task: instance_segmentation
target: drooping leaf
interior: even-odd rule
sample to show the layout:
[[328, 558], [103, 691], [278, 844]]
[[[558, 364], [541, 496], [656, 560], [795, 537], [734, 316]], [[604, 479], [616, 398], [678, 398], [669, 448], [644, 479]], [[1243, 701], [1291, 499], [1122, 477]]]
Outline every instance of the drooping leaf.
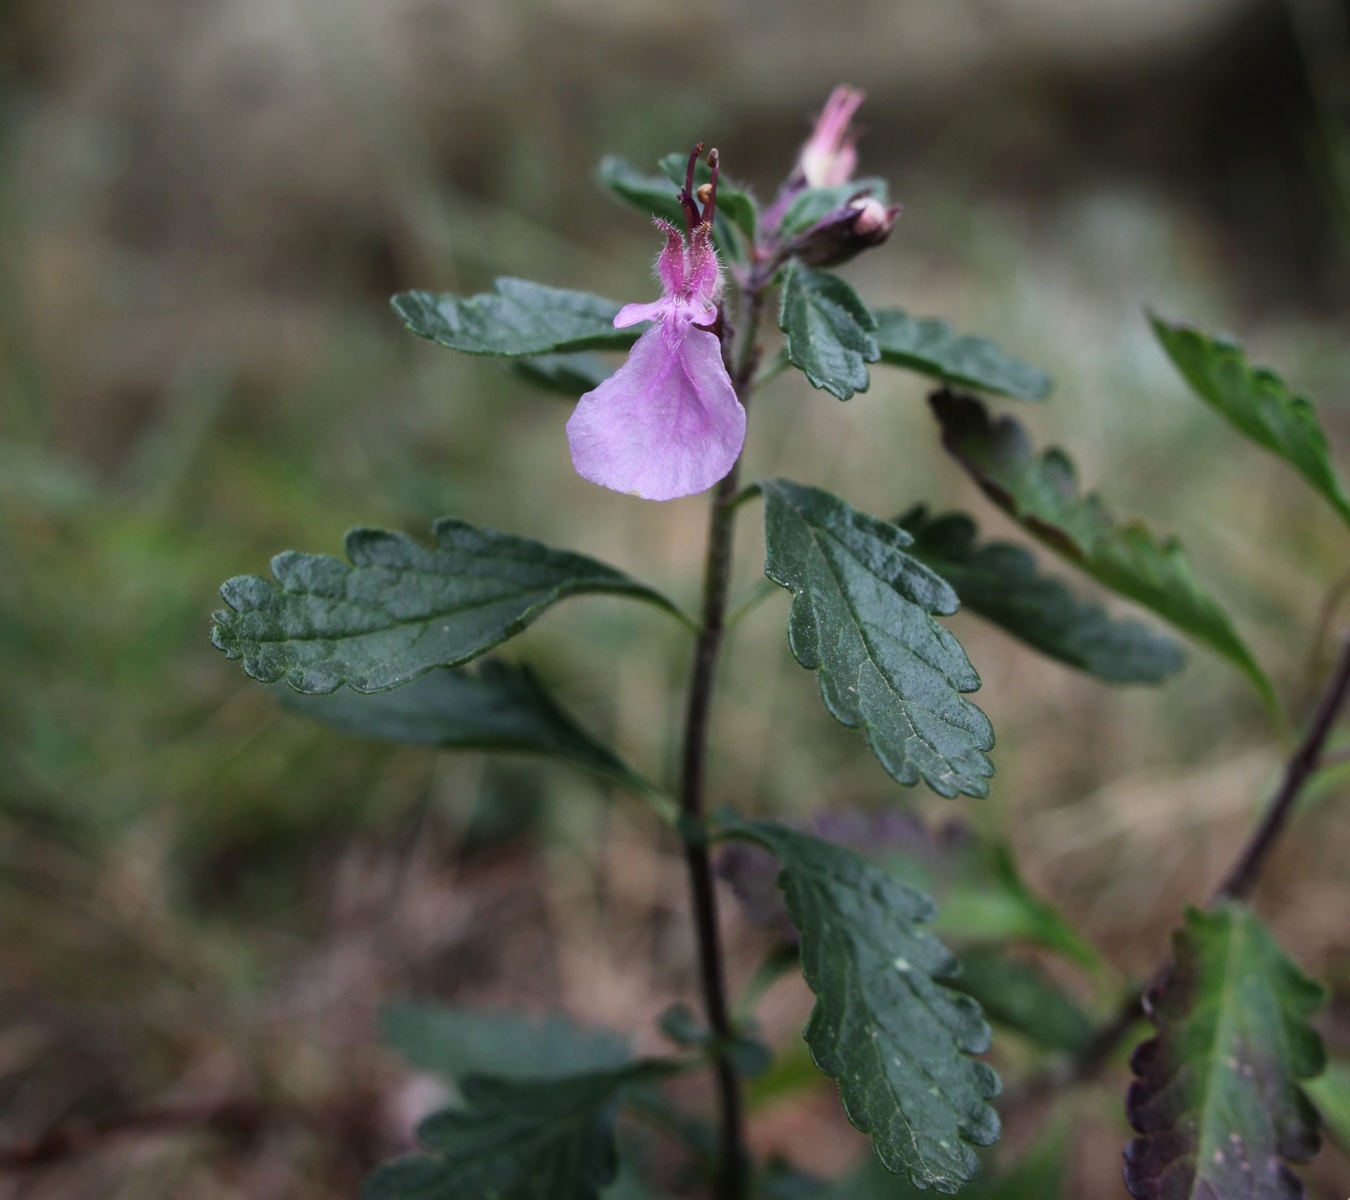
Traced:
[[1311, 1098], [1328, 1130], [1344, 1150], [1350, 1151], [1350, 1062], [1333, 1061], [1328, 1063], [1324, 1072], [1306, 1083], [1303, 1088]]
[[381, 1015], [382, 1038], [414, 1068], [444, 1075], [458, 1082], [474, 1074], [514, 1080], [550, 1079], [618, 1068], [631, 1061], [627, 1040], [608, 1029], [583, 1029], [560, 1015], [539, 1019], [495, 1011], [482, 1012], [413, 1003], [389, 1006]]
[[1135, 1076], [1127, 1097], [1127, 1115], [1139, 1136], [1126, 1150], [1126, 1185], [1137, 1200], [1295, 1200], [1304, 1196], [1303, 1186], [1286, 1164], [1309, 1159], [1318, 1146], [1318, 1116], [1298, 1084], [1323, 1070], [1325, 1052], [1307, 1020], [1322, 1002], [1322, 989], [1302, 974], [1248, 909], [1230, 901], [1209, 914], [1190, 909], [1174, 941], [1174, 964], [1167, 979], [1149, 994], [1148, 1010], [1159, 1033], [1136, 1050], [1131, 1063]]
[[1134, 620], [1113, 620], [1100, 605], [1080, 600], [1061, 582], [1037, 573], [1034, 557], [1024, 548], [999, 541], [977, 547], [974, 521], [960, 513], [932, 517], [919, 505], [896, 521], [916, 539], [910, 553], [951, 583], [964, 607], [974, 611], [1041, 652], [1112, 683], [1158, 683], [1182, 668], [1185, 659], [1175, 641]]
[[405, 1157], [382, 1165], [364, 1182], [363, 1200], [595, 1200], [618, 1173], [613, 1123], [622, 1091], [671, 1073], [671, 1064], [642, 1061], [619, 1069], [548, 1080], [508, 1080], [472, 1075], [460, 1086], [466, 1107], [439, 1111], [422, 1122], [417, 1135], [432, 1153]]
[[888, 773], [909, 787], [922, 779], [939, 794], [986, 796], [993, 768], [984, 752], [993, 747], [993, 730], [983, 713], [959, 694], [977, 689], [981, 682], [955, 637], [932, 618], [956, 612], [959, 601], [949, 585], [905, 551], [913, 539], [896, 526], [861, 513], [827, 492], [780, 479], [761, 483], [766, 505], [766, 576], [795, 595], [789, 618], [789, 641], [795, 657], [805, 668], [819, 671], [822, 695], [830, 713], [848, 727], [862, 727], [870, 746]]
[[958, 966], [944, 946], [919, 927], [935, 914], [931, 900], [849, 850], [766, 821], [747, 822], [727, 816], [719, 834], [754, 842], [773, 852], [782, 862], [781, 883], [793, 922], [801, 933], [802, 972], [817, 1001], [804, 1034], [814, 1061], [823, 1072], [838, 1080], [845, 1111], [856, 1128], [872, 1135], [877, 1155], [891, 1172], [907, 1175], [916, 1186], [951, 1194], [975, 1176], [978, 1164], [971, 1146], [991, 1145], [999, 1136], [999, 1117], [987, 1103], [1000, 1089], [994, 1070], [971, 1056], [987, 1051], [991, 1035], [976, 1002], [946, 986]]
[[1310, 398], [1292, 393], [1282, 379], [1270, 369], [1249, 365], [1240, 346], [1230, 341], [1209, 337], [1187, 325], [1169, 323], [1155, 316], [1149, 316], [1156, 337], [1194, 392], [1250, 439], [1288, 461], [1350, 524], [1350, 499], [1331, 459], [1327, 441]]
[[900, 309], [879, 309], [874, 312], [876, 324], [875, 336], [880, 352], [880, 361], [909, 369], [942, 382], [1020, 399], [1039, 400], [1049, 395], [1053, 385], [1049, 375], [1010, 356], [991, 340], [981, 337], [956, 334], [945, 321], [933, 318], [913, 318]]
[[441, 518], [434, 526], [434, 546], [428, 547], [403, 534], [369, 529], [353, 529], [344, 540], [350, 565], [332, 556], [284, 552], [271, 561], [276, 584], [257, 576], [235, 577], [221, 587], [228, 609], [215, 613], [214, 644], [232, 659], [241, 659], [246, 673], [265, 684], [283, 680], [296, 691], [324, 694], [345, 684], [362, 693], [398, 687], [436, 667], [460, 665], [522, 631], [558, 600], [584, 592], [629, 595], [675, 612], [669, 601], [626, 575], [585, 556], [550, 549], [535, 541], [477, 528], [454, 518]]
[[[664, 220], [678, 228], [685, 228], [685, 216], [677, 198], [683, 183], [688, 158], [674, 153], [661, 160], [661, 174], [645, 175], [618, 156], [606, 156], [599, 165], [597, 177], [601, 184], [638, 210]], [[753, 240], [755, 228], [755, 209], [750, 197], [719, 180], [717, 213], [714, 224], [714, 240], [719, 250], [734, 258], [743, 258], [746, 239]], [[711, 179], [709, 168], [702, 160], [696, 169], [696, 186]], [[672, 178], [666, 170], [666, 163], [677, 159], [677, 177]]]
[[643, 782], [610, 750], [587, 734], [546, 692], [529, 669], [487, 660], [476, 667], [433, 671], [397, 689], [366, 696], [346, 688], [330, 694], [306, 695], [284, 689], [280, 699], [286, 708], [349, 733], [403, 744], [542, 755], [562, 759], [594, 774], [631, 788]]
[[1021, 1034], [1044, 1049], [1078, 1053], [1090, 1045], [1094, 1035], [1094, 1024], [1074, 1000], [1040, 968], [1029, 962], [1009, 957], [1005, 952], [991, 947], [976, 945], [958, 954], [962, 972], [949, 984], [977, 1000], [989, 1020]]
[[553, 354], [511, 359], [510, 370], [519, 377], [541, 389], [574, 399], [596, 388], [618, 368], [592, 354], [583, 352], [570, 354]]
[[990, 498], [1040, 540], [1111, 589], [1141, 604], [1227, 659], [1247, 676], [1267, 703], [1275, 705], [1272, 687], [1233, 627], [1229, 617], [1196, 578], [1179, 543], [1173, 538], [1160, 543], [1142, 523], [1118, 524], [1095, 494], [1081, 495], [1073, 464], [1064, 452], [1055, 447], [1036, 457], [1024, 428], [1009, 416], [993, 420], [983, 404], [974, 398], [939, 391], [930, 400], [942, 427], [944, 444]]
[[875, 320], [849, 284], [833, 275], [792, 262], [784, 271], [778, 323], [787, 338], [786, 348], [790, 362], [805, 373], [810, 383], [844, 401], [856, 392], [867, 391], [870, 379], [866, 364], [878, 361], [880, 354], [874, 334]]
[[858, 179], [838, 186], [806, 189], [799, 193], [786, 210], [779, 226], [779, 232], [786, 239], [810, 228], [825, 217], [857, 196], [866, 195], [884, 205], [889, 202], [886, 180], [874, 177]]
[[907, 871], [900, 875], [938, 896], [941, 908], [934, 930], [959, 941], [992, 944], [1024, 943], [1052, 951], [1092, 971], [1104, 965], [1100, 954], [1053, 905], [1037, 894], [1022, 877], [1011, 849], [1006, 844], [973, 838], [964, 845], [952, 848], [932, 873], [920, 873], [912, 879]]
[[471, 354], [501, 356], [531, 356], [586, 350], [624, 350], [633, 344], [646, 325], [616, 330], [612, 322], [621, 307], [610, 300], [585, 293], [551, 287], [524, 280], [503, 277], [496, 280], [494, 292], [465, 297], [421, 291], [404, 292], [393, 297], [392, 306], [412, 333], [451, 349]]

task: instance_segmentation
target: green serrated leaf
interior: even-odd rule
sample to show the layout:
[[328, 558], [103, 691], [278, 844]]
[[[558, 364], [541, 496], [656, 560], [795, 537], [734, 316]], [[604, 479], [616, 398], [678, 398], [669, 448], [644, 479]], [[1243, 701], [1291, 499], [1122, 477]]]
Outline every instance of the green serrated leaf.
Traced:
[[615, 1179], [618, 1167], [613, 1124], [622, 1091], [666, 1076], [674, 1069], [670, 1063], [642, 1062], [619, 1069], [549, 1080], [521, 1081], [472, 1076], [461, 1085], [466, 1107], [437, 1112], [420, 1124], [418, 1137], [433, 1153], [406, 1157], [381, 1166], [364, 1182], [363, 1200], [597, 1200], [601, 1189]]
[[611, 593], [640, 599], [679, 615], [670, 601], [622, 573], [582, 555], [552, 550], [535, 541], [477, 528], [455, 518], [442, 518], [434, 525], [434, 546], [428, 547], [401, 533], [364, 529], [351, 530], [344, 542], [351, 565], [331, 556], [284, 552], [271, 561], [277, 584], [256, 576], [235, 577], [221, 587], [228, 609], [216, 612], [212, 642], [232, 659], [241, 659], [246, 673], [265, 684], [283, 680], [295, 691], [324, 694], [346, 684], [358, 692], [378, 692], [404, 684], [435, 668], [462, 664], [527, 628], [553, 604], [569, 596], [586, 593]]
[[614, 373], [617, 368], [595, 355], [585, 352], [573, 354], [554, 354], [511, 359], [510, 370], [520, 378], [544, 390], [574, 399], [595, 388]]
[[347, 689], [324, 695], [305, 695], [286, 690], [280, 695], [283, 706], [299, 714], [323, 722], [348, 733], [405, 744], [514, 753], [539, 754], [565, 760], [602, 777], [631, 786], [636, 776], [616, 755], [581, 729], [541, 686], [531, 670], [497, 661], [485, 661], [475, 669], [435, 670], [395, 690], [365, 696]]
[[914, 1185], [950, 1195], [974, 1176], [979, 1166], [971, 1146], [990, 1146], [999, 1136], [999, 1119], [987, 1102], [999, 1092], [998, 1078], [988, 1065], [971, 1057], [989, 1049], [990, 1032], [975, 1001], [943, 985], [957, 971], [956, 961], [941, 943], [918, 927], [935, 915], [931, 900], [849, 850], [767, 821], [747, 822], [728, 815], [718, 835], [755, 842], [779, 857], [783, 868], [779, 878], [792, 920], [800, 932], [803, 975], [817, 1000], [804, 1035], [820, 1070], [838, 1080], [845, 1111], [856, 1128], [872, 1135], [878, 1157], [891, 1172], [907, 1175]]
[[1260, 1200], [1296, 1200], [1304, 1195], [1303, 1185], [1285, 1163], [1307, 1160], [1317, 1149], [1317, 1115], [1298, 1083], [1321, 1073], [1326, 1061], [1320, 1040], [1307, 1021], [1323, 1000], [1322, 989], [1298, 970], [1248, 908], [1231, 900], [1209, 914], [1189, 909], [1182, 929], [1174, 936], [1174, 966], [1165, 981], [1150, 993], [1148, 1008], [1159, 1034], [1136, 1050], [1131, 1064], [1136, 1077], [1127, 1096], [1127, 1115], [1140, 1136], [1126, 1149], [1126, 1183], [1136, 1200], [1209, 1200], [1229, 1196]]
[[810, 383], [844, 401], [868, 388], [870, 379], [866, 364], [878, 361], [880, 353], [874, 334], [875, 320], [850, 285], [836, 276], [790, 262], [784, 272], [778, 322], [787, 339], [786, 348], [790, 362], [805, 373]]
[[1150, 314], [1151, 325], [1162, 346], [1194, 392], [1247, 437], [1286, 460], [1350, 523], [1350, 498], [1332, 462], [1326, 438], [1310, 399], [1291, 393], [1284, 381], [1270, 369], [1249, 365], [1240, 345], [1207, 336], [1188, 325], [1170, 323]]
[[1092, 1021], [1073, 999], [1041, 969], [1032, 963], [1012, 958], [996, 948], [976, 946], [962, 951], [958, 956], [962, 972], [949, 984], [977, 1000], [989, 1020], [1021, 1034], [1043, 1049], [1079, 1053], [1093, 1041], [1094, 1029]]
[[475, 1074], [515, 1080], [556, 1078], [621, 1067], [632, 1059], [627, 1039], [607, 1029], [583, 1029], [560, 1015], [535, 1018], [500, 1012], [481, 1012], [411, 1003], [388, 1006], [381, 1015], [382, 1038], [414, 1068], [447, 1076], [457, 1082]]
[[999, 542], [978, 546], [975, 522], [961, 513], [932, 517], [920, 505], [896, 520], [916, 539], [909, 552], [952, 584], [964, 608], [974, 611], [1046, 655], [1113, 683], [1159, 683], [1185, 665], [1177, 643], [1135, 620], [1113, 620], [1100, 605], [1080, 600], [1061, 582], [1038, 574], [1033, 556], [1021, 546]]
[[647, 325], [616, 330], [612, 323], [621, 306], [602, 297], [512, 278], [498, 278], [494, 292], [465, 297], [421, 291], [404, 292], [393, 297], [391, 304], [412, 333], [451, 349], [470, 354], [501, 356], [530, 356], [586, 350], [624, 350], [631, 346]]
[[1049, 375], [1010, 356], [991, 340], [982, 337], [957, 335], [945, 321], [933, 318], [913, 318], [900, 309], [881, 309], [874, 312], [876, 324], [875, 336], [882, 363], [904, 367], [942, 382], [1021, 399], [1038, 400], [1050, 395], [1053, 384]]
[[899, 527], [861, 513], [827, 492], [778, 479], [760, 483], [766, 504], [766, 576], [795, 595], [789, 618], [789, 640], [794, 655], [805, 668], [819, 671], [822, 695], [830, 713], [848, 727], [862, 727], [870, 746], [888, 773], [908, 787], [922, 779], [941, 795], [986, 795], [993, 768], [985, 752], [993, 747], [993, 730], [983, 713], [959, 694], [979, 688], [980, 680], [955, 637], [932, 618], [956, 612], [959, 601], [949, 585], [905, 551], [913, 539]]
[[989, 497], [1032, 534], [1112, 590], [1147, 607], [1180, 630], [1208, 646], [1242, 671], [1271, 708], [1278, 706], [1271, 685], [1233, 627], [1229, 617], [1196, 578], [1177, 539], [1161, 542], [1141, 523], [1118, 524], [1095, 494], [1081, 495], [1074, 466], [1063, 450], [1053, 448], [1036, 457], [1025, 429], [1010, 416], [992, 420], [984, 405], [976, 398], [939, 391], [929, 399], [941, 425], [944, 445], [972, 476]]
[[808, 188], [797, 195], [784, 214], [779, 226], [779, 233], [785, 239], [809, 229], [822, 219], [860, 194], [865, 194], [884, 205], [889, 202], [888, 189], [885, 180], [873, 177], [859, 179], [834, 187]]

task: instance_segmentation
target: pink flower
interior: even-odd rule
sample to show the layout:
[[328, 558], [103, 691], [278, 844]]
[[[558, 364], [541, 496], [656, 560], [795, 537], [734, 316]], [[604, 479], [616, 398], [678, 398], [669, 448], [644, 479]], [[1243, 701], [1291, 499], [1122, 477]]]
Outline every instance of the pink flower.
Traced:
[[664, 296], [653, 303], [626, 305], [613, 320], [619, 329], [652, 319], [656, 324], [639, 338], [623, 367], [594, 390], [583, 395], [566, 427], [574, 466], [580, 476], [602, 486], [652, 500], [666, 500], [702, 492], [721, 480], [735, 464], [745, 439], [746, 416], [723, 362], [719, 337], [706, 327], [715, 321], [723, 282], [708, 219], [696, 225], [687, 239], [670, 224], [655, 221], [667, 239], [656, 265]]
[[866, 96], [862, 91], [840, 84], [834, 89], [817, 121], [811, 136], [801, 149], [799, 167], [807, 185], [812, 188], [841, 186], [851, 178], [857, 166], [856, 133], [851, 126], [851, 120]]

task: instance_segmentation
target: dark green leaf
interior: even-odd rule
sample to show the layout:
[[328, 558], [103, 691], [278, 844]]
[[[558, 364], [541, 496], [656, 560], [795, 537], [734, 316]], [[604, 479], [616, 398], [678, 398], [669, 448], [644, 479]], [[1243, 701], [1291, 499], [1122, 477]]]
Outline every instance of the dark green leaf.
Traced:
[[281, 697], [284, 707], [352, 734], [405, 744], [547, 755], [564, 759], [605, 778], [627, 782], [632, 773], [612, 752], [585, 733], [542, 687], [529, 669], [495, 661], [484, 661], [479, 667], [433, 671], [396, 690], [366, 696], [346, 689], [327, 695], [304, 695], [285, 690]]
[[1285, 1163], [1308, 1160], [1318, 1146], [1318, 1118], [1298, 1082], [1318, 1075], [1326, 1064], [1321, 1042], [1307, 1021], [1322, 1002], [1322, 989], [1299, 971], [1248, 909], [1230, 901], [1210, 914], [1191, 909], [1174, 940], [1174, 964], [1168, 977], [1150, 993], [1147, 1006], [1159, 1034], [1136, 1050], [1131, 1063], [1135, 1076], [1127, 1098], [1127, 1116], [1140, 1136], [1126, 1150], [1126, 1183], [1136, 1200], [1214, 1200], [1243, 1196], [1244, 1200], [1295, 1200], [1305, 1195], [1302, 1184]]
[[990, 1021], [1021, 1034], [1042, 1048], [1077, 1053], [1089, 1046], [1094, 1034], [1094, 1027], [1090, 1019], [1068, 994], [1043, 971], [1032, 963], [1011, 958], [1005, 952], [989, 947], [973, 947], [958, 954], [962, 970], [950, 985], [975, 998]]
[[875, 310], [876, 338], [882, 362], [907, 368], [940, 381], [1021, 399], [1038, 400], [1048, 396], [1052, 388], [1050, 376], [1011, 357], [992, 341], [982, 337], [957, 335], [945, 321], [933, 318], [912, 318], [900, 309]]
[[1172, 324], [1153, 316], [1149, 317], [1158, 340], [1195, 393], [1253, 441], [1288, 461], [1350, 524], [1350, 500], [1331, 460], [1327, 442], [1310, 399], [1292, 394], [1282, 379], [1269, 369], [1249, 365], [1240, 346], [1228, 341], [1211, 338], [1188, 325]]
[[1305, 1084], [1305, 1089], [1319, 1112], [1326, 1126], [1343, 1150], [1350, 1151], [1350, 1063], [1342, 1061], [1328, 1062], [1325, 1072]]
[[323, 694], [345, 684], [362, 693], [398, 687], [436, 667], [462, 664], [523, 630], [558, 600], [581, 593], [614, 593], [641, 599], [676, 613], [669, 601], [618, 571], [579, 554], [550, 550], [539, 542], [474, 527], [454, 518], [441, 518], [434, 527], [435, 546], [429, 548], [401, 533], [356, 528], [344, 539], [351, 566], [334, 557], [286, 552], [271, 561], [277, 584], [257, 576], [235, 577], [221, 587], [228, 609], [215, 613], [214, 644], [265, 684], [283, 680], [296, 691]]
[[863, 178], [834, 187], [807, 188], [794, 199], [785, 213], [779, 227], [780, 236], [787, 238], [805, 231], [834, 211], [861, 194], [865, 194], [885, 205], [889, 200], [886, 182], [879, 178]]
[[530, 356], [584, 350], [621, 350], [630, 347], [646, 326], [615, 330], [613, 320], [621, 306], [609, 300], [585, 293], [551, 287], [513, 278], [498, 278], [494, 292], [465, 297], [421, 291], [404, 292], [392, 298], [393, 307], [411, 332], [448, 348], [471, 354], [502, 356]]
[[584, 1029], [557, 1015], [538, 1019], [500, 1012], [478, 1012], [421, 1004], [401, 1004], [385, 1008], [381, 1020], [383, 1039], [415, 1068], [444, 1075], [458, 1082], [473, 1074], [509, 1079], [549, 1079], [624, 1066], [630, 1059], [629, 1045], [623, 1037], [606, 1029]]
[[951, 583], [964, 607], [978, 613], [1043, 653], [1112, 683], [1158, 683], [1181, 668], [1184, 660], [1177, 643], [1134, 620], [1112, 620], [1101, 606], [1077, 599], [1065, 585], [1054, 579], [1038, 575], [1032, 554], [1020, 546], [999, 542], [976, 546], [977, 531], [972, 519], [958, 513], [931, 518], [920, 505], [896, 521], [916, 538], [910, 553]]
[[839, 277], [792, 262], [784, 272], [778, 324], [786, 336], [789, 361], [805, 373], [811, 384], [843, 400], [868, 388], [870, 379], [866, 364], [877, 361], [881, 353], [872, 332], [876, 321], [851, 287]]
[[418, 1138], [433, 1151], [387, 1163], [372, 1174], [363, 1186], [363, 1200], [596, 1200], [602, 1188], [613, 1181], [618, 1168], [613, 1126], [619, 1099], [625, 1089], [669, 1074], [671, 1066], [647, 1061], [615, 1070], [540, 1081], [507, 1080], [473, 1076], [461, 1085], [466, 1107], [441, 1111], [423, 1121]]
[[557, 354], [511, 359], [510, 368], [514, 374], [540, 388], [574, 399], [597, 387], [618, 369], [602, 359], [588, 353]]
[[[685, 1004], [677, 1003], [668, 1007], [661, 1015], [658, 1022], [661, 1032], [675, 1045], [686, 1048], [700, 1048], [710, 1052], [716, 1052], [718, 1041], [710, 1028]], [[769, 1047], [749, 1032], [743, 1032], [728, 1039], [722, 1052], [737, 1072], [746, 1079], [762, 1076], [773, 1064], [773, 1054]]]
[[1149, 608], [1181, 630], [1205, 644], [1243, 671], [1268, 703], [1275, 705], [1272, 687], [1234, 629], [1226, 613], [1197, 580], [1179, 543], [1173, 538], [1160, 543], [1142, 523], [1117, 524], [1096, 494], [1081, 495], [1073, 463], [1056, 447], [1037, 457], [1023, 427], [1010, 416], [992, 420], [983, 404], [975, 398], [939, 392], [930, 399], [943, 430], [943, 442], [991, 499], [1034, 535], [1109, 588]]
[[959, 604], [950, 586], [903, 550], [913, 539], [896, 526], [861, 513], [827, 492], [781, 480], [761, 483], [766, 503], [766, 575], [795, 595], [789, 618], [789, 641], [796, 659], [806, 668], [819, 671], [822, 694], [828, 710], [847, 727], [863, 727], [869, 744], [889, 774], [908, 787], [922, 779], [941, 795], [986, 795], [993, 768], [984, 752], [993, 747], [993, 730], [982, 712], [958, 693], [976, 690], [981, 682], [955, 637], [934, 620], [932, 614], [950, 615]]
[[711, 1039], [711, 1032], [686, 1003], [675, 1003], [664, 1010], [657, 1023], [663, 1035], [676, 1045], [685, 1048], [705, 1045]]
[[684, 214], [678, 199], [680, 184], [674, 184], [662, 175], [644, 175], [619, 156], [606, 156], [601, 161], [597, 170], [597, 178], [602, 185], [639, 210], [664, 220], [678, 228], [684, 228]]
[[978, 1164], [970, 1145], [990, 1145], [999, 1137], [999, 1117], [987, 1103], [1000, 1089], [992, 1068], [971, 1057], [989, 1049], [989, 1030], [975, 1001], [943, 985], [958, 970], [954, 959], [941, 943], [918, 927], [935, 915], [931, 900], [849, 850], [769, 822], [745, 822], [729, 816], [721, 834], [754, 842], [773, 852], [784, 866], [779, 880], [792, 918], [800, 933], [803, 974], [817, 1001], [804, 1034], [818, 1068], [838, 1081], [845, 1110], [856, 1128], [872, 1135], [878, 1156], [891, 1172], [906, 1174], [916, 1186], [950, 1195], [975, 1175]]

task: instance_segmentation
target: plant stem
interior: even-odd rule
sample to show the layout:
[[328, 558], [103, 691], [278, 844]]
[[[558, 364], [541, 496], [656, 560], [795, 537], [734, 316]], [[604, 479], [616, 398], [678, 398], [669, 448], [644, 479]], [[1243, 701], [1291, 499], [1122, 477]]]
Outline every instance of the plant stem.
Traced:
[[[717, 663], [725, 627], [740, 459], [713, 494], [704, 576], [702, 626], [696, 645], [688, 695], [682, 755], [680, 798], [683, 813], [697, 821], [704, 815], [707, 739]], [[715, 894], [707, 844], [700, 839], [687, 837], [685, 842], [705, 1013], [710, 1029], [725, 1045], [733, 1035], [726, 994]], [[720, 1155], [716, 1194], [719, 1200], [740, 1200], [745, 1195], [746, 1165], [743, 1105], [739, 1078], [724, 1054], [716, 1062], [720, 1125]], [[745, 321], [731, 373], [737, 395], [745, 404], [756, 364], [756, 336], [762, 300], [759, 288], [745, 292]]]
[[1296, 801], [1308, 779], [1318, 767], [1326, 741], [1350, 691], [1350, 635], [1344, 641], [1332, 675], [1322, 693], [1305, 737], [1287, 763], [1281, 784], [1262, 821], [1214, 898], [1244, 898], [1255, 885], [1274, 845], [1285, 827]]
[[[1211, 901], [1211, 906], [1227, 899], [1244, 899], [1255, 887], [1275, 845], [1287, 825], [1296, 802], [1308, 780], [1324, 762], [1323, 750], [1338, 716], [1350, 695], [1350, 634], [1344, 638], [1338, 660], [1322, 692], [1304, 738], [1286, 764], [1281, 783], [1262, 820]], [[1016, 1100], [1094, 1077], [1139, 1018], [1145, 1014], [1144, 1001], [1154, 984], [1164, 977], [1166, 962], [1155, 969], [1143, 991], [1130, 994], [1115, 1017], [1102, 1026], [1084, 1051], [1080, 1052], [1063, 1070], [1052, 1071], [1017, 1090]]]

